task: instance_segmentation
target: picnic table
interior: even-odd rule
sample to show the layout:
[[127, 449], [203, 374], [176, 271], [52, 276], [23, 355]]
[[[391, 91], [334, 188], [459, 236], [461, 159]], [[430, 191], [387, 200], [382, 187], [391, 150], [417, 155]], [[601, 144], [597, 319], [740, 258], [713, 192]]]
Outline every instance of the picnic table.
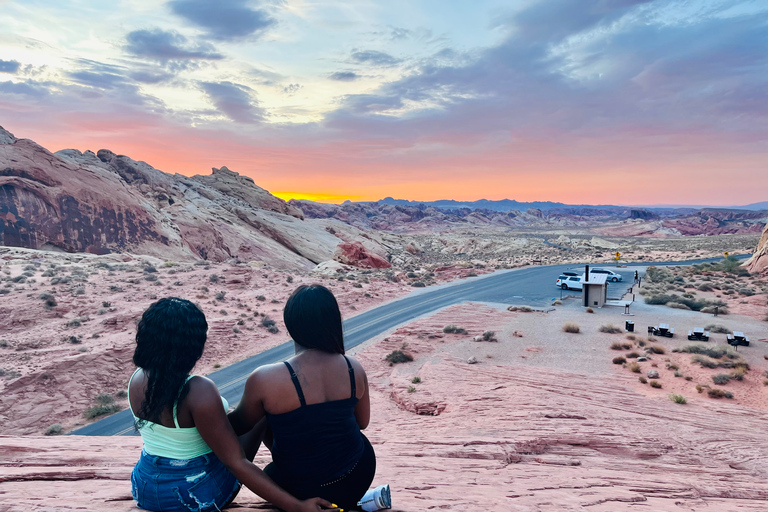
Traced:
[[658, 336], [670, 337], [670, 338], [674, 336], [674, 328], [670, 328], [669, 324], [661, 323], [657, 326], [648, 326], [648, 333]]
[[710, 336], [709, 331], [705, 331], [703, 328], [697, 327], [692, 330], [688, 331], [688, 340], [708, 341]]
[[742, 346], [750, 346], [749, 337], [745, 336], [743, 332], [739, 331], [733, 331], [732, 333], [727, 335], [727, 343], [735, 347]]

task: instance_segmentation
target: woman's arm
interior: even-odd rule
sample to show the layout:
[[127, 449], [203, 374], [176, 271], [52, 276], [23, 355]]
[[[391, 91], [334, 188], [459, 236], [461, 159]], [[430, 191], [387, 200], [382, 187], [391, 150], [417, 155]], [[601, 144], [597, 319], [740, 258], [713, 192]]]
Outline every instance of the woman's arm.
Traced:
[[330, 508], [332, 504], [319, 498], [314, 498], [310, 500], [300, 501], [282, 489], [257, 467], [247, 459], [224, 411], [219, 393], [214, 383], [207, 379], [197, 378], [191, 384], [190, 392], [187, 399], [192, 416], [199, 433], [214, 453], [242, 484], [277, 507], [288, 512], [316, 512]]
[[354, 411], [356, 420], [361, 430], [365, 429], [369, 425], [370, 419], [370, 396], [367, 375], [361, 364], [355, 359], [350, 357], [351, 364], [354, 366], [356, 376], [361, 374], [363, 381], [363, 395], [359, 399]]
[[230, 423], [236, 435], [240, 436], [250, 431], [265, 415], [262, 397], [260, 396], [259, 391], [264, 388], [264, 384], [259, 381], [263, 380], [258, 370], [255, 370], [247, 379], [242, 397], [236, 408], [227, 415]]

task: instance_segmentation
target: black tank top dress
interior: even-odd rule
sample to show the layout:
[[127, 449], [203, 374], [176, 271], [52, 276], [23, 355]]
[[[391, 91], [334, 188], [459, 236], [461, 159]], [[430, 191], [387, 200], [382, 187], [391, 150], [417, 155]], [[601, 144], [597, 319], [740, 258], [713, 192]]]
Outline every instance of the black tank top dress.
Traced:
[[284, 362], [290, 374], [300, 402], [300, 408], [281, 414], [266, 414], [273, 435], [272, 454], [273, 461], [264, 470], [276, 483], [299, 499], [321, 497], [345, 509], [353, 508], [369, 488], [375, 475], [376, 461], [372, 446], [360, 430], [353, 411], [357, 403], [355, 375], [349, 360], [344, 356], [347, 363], [351, 388], [351, 398], [307, 405], [296, 373], [288, 362]]

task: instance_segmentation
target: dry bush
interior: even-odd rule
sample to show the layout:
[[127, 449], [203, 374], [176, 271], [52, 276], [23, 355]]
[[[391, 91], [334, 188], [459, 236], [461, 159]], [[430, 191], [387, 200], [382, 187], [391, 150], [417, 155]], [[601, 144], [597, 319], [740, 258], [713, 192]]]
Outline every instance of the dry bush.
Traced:
[[579, 333], [580, 331], [580, 327], [577, 323], [571, 322], [566, 322], [562, 327], [562, 331], [569, 333]]
[[385, 358], [391, 365], [413, 361], [413, 357], [410, 353], [399, 350], [395, 350], [388, 354]]
[[650, 382], [650, 386], [654, 388], [660, 389], [662, 388], [662, 384], [656, 380], [651, 380]]
[[634, 373], [641, 373], [641, 368], [640, 364], [636, 363], [631, 363], [629, 366], [630, 371], [631, 371]]
[[666, 351], [665, 348], [659, 345], [654, 345], [650, 347], [651, 352], [655, 353], [656, 354], [665, 354]]
[[600, 332], [614, 334], [621, 333], [624, 331], [620, 328], [610, 324], [605, 324], [607, 325], [602, 325], [599, 329]]

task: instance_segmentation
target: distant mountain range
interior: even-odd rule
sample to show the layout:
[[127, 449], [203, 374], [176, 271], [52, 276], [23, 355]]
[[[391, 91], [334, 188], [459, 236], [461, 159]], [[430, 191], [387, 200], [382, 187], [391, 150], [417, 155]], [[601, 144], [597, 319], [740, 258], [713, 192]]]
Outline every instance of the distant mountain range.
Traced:
[[[524, 211], [530, 208], [538, 209], [542, 211], [556, 209], [630, 209], [635, 208], [653, 211], [667, 211], [676, 210], [682, 213], [686, 211], [691, 212], [704, 208], [752, 210], [768, 210], [768, 201], [741, 206], [725, 207], [715, 207], [703, 205], [660, 205], [638, 206], [616, 205], [587, 205], [583, 204], [577, 205], [546, 201], [522, 202], [508, 199], [498, 200], [482, 199], [475, 201], [438, 200], [434, 201], [414, 201], [387, 197], [378, 201], [378, 203], [387, 205], [414, 206], [422, 204], [443, 209], [457, 209], [461, 208], [478, 209], [484, 209], [501, 212], [506, 212], [512, 210]], [[344, 204], [352, 202], [346, 200]]]

